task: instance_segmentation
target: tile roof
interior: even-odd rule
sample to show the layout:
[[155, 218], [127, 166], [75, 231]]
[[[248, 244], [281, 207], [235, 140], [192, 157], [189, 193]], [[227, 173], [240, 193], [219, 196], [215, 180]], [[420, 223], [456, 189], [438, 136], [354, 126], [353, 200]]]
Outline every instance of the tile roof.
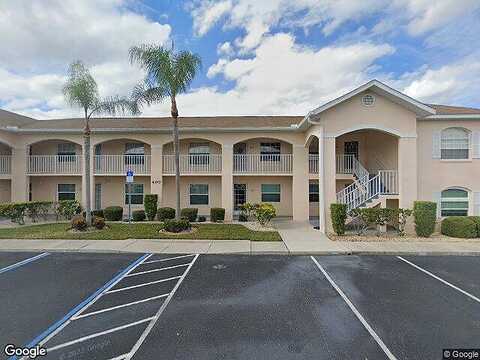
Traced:
[[429, 106], [435, 109], [437, 113], [437, 115], [457, 115], [472, 114], [476, 114], [480, 115], [480, 109], [474, 108], [465, 107], [453, 106], [434, 104], [426, 104]]

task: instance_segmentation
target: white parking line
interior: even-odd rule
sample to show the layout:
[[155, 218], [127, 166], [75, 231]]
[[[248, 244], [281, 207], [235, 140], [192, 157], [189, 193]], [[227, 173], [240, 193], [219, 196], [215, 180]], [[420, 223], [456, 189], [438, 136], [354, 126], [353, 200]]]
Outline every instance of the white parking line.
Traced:
[[49, 352], [57, 350], [78, 343], [86, 341], [93, 338], [108, 334], [125, 329], [131, 327], [147, 322], [151, 321], [155, 317], [150, 317], [145, 319], [144, 319], [134, 322], [117, 327], [111, 329], [96, 333], [76, 339], [59, 345], [55, 346], [51, 348], [47, 348], [47, 352]]
[[185, 263], [187, 264], [183, 264], [172, 266], [161, 268], [144, 271], [132, 273], [128, 274], [126, 277], [136, 276], [151, 273], [166, 270], [182, 267], [188, 266], [192, 263]]
[[128, 353], [127, 353], [120, 355], [113, 358], [107, 359], [110, 360], [123, 360], [127, 357], [125, 356], [128, 356]]
[[195, 254], [191, 254], [187, 255], [184, 255], [167, 258], [154, 260], [149, 261], [142, 263], [144, 264], [148, 264], [152, 263], [163, 262], [171, 260], [178, 259], [195, 256]]
[[480, 303], [480, 299], [477, 297], [462, 289], [443, 279], [438, 276], [419, 266], [411, 262], [400, 256], [397, 256], [397, 258], [428, 275], [448, 286], [472, 299], [477, 302]]
[[195, 262], [199, 256], [197, 253], [194, 258], [177, 283], [154, 317], [148, 325], [138, 340], [135, 344], [125, 360], [130, 360], [135, 354], [139, 349], [144, 342], [158, 320], [166, 308], [183, 281], [189, 272]]
[[159, 283], [165, 282], [181, 278], [181, 276], [174, 276], [176, 277], [165, 278], [167, 279], [162, 279], [145, 283], [139, 284], [113, 290], [108, 291], [104, 294], [109, 294], [123, 291], [132, 289], [146, 286]]
[[389, 360], [398, 360], [391, 352], [385, 344], [361, 314], [354, 305], [340, 288], [333, 280], [326, 271], [312, 255], [311, 258], [316, 265], [326, 278], [332, 286], [342, 298], [366, 329], [377, 343], [387, 356]]
[[50, 254], [45, 252], [40, 254], [23, 260], [0, 269], [0, 274], [4, 273], [17, 268], [44, 257], [50, 255]]

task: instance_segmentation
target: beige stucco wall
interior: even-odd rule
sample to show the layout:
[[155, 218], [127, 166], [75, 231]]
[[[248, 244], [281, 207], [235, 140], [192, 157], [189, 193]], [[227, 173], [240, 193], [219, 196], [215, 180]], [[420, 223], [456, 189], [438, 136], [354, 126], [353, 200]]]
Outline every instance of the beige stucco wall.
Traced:
[[[121, 155], [125, 153], [126, 145], [128, 143], [140, 143], [136, 140], [124, 139], [118, 139], [109, 141], [101, 143], [101, 155]], [[145, 155], [149, 155], [151, 152], [150, 145], [144, 144]]]
[[234, 176], [234, 184], [246, 184], [247, 188], [247, 202], [253, 203], [257, 203], [261, 202], [261, 184], [280, 184], [281, 191], [280, 202], [278, 203], [272, 203], [275, 207], [277, 211], [277, 216], [293, 216], [292, 199], [292, 177], [288, 176]]
[[[222, 207], [222, 200], [221, 177], [217, 176], [186, 176], [181, 178], [180, 185], [181, 208], [190, 207], [194, 207], [199, 209], [199, 215], [210, 215], [210, 207]], [[191, 205], [189, 194], [190, 184], [208, 184], [209, 194], [209, 205]], [[166, 206], [175, 208], [176, 198], [175, 176], [163, 176], [163, 200], [161, 206]]]
[[[125, 204], [125, 177], [121, 176], [95, 176], [94, 183], [97, 184], [101, 184], [101, 209], [110, 206], [123, 206], [126, 210], [129, 204]], [[150, 194], [150, 177], [146, 176], [135, 176], [134, 181], [136, 183], [142, 183], [144, 186], [144, 194]], [[132, 205], [132, 209], [143, 209], [143, 205]], [[92, 192], [95, 192], [95, 185], [92, 184]], [[92, 202], [92, 207], [95, 207], [95, 202]]]
[[82, 180], [81, 176], [31, 176], [30, 181], [32, 185], [32, 201], [57, 201], [57, 184], [75, 184], [76, 198], [79, 202], [81, 200], [82, 188]]
[[[190, 144], [195, 143], [207, 143], [210, 148], [210, 154], [222, 154], [222, 148], [221, 144], [215, 142], [200, 138], [192, 138], [190, 139], [182, 139], [180, 142], [180, 153], [185, 155], [189, 154]], [[170, 155], [174, 154], [173, 143], [171, 142], [165, 145], [164, 144], [163, 153], [166, 155]]]
[[[46, 141], [42, 141], [31, 145], [31, 151], [32, 155], [57, 155], [58, 151], [58, 144], [61, 143], [69, 142], [70, 141], [52, 140], [48, 140]], [[82, 148], [79, 144], [75, 144], [75, 151], [77, 155], [81, 155], [82, 153]]]
[[1, 179], [0, 182], [0, 203], [7, 203], [11, 201], [11, 181], [6, 179]]

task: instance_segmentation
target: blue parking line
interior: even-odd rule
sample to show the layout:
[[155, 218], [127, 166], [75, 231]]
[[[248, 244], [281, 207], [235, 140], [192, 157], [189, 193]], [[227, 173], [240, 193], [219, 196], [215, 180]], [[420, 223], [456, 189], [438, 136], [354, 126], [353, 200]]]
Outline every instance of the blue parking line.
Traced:
[[[77, 313], [81, 309], [93, 300], [113, 283], [119, 279], [127, 273], [131, 269], [145, 259], [145, 258], [151, 254], [145, 254], [141, 256], [127, 267], [119, 272], [114, 277], [101, 287], [99, 288], [91, 295], [68, 312], [65, 316], [53, 324], [27, 344], [25, 347], [30, 348], [34, 347], [40, 343], [44, 339], [61, 326]], [[7, 360], [18, 360], [18, 356], [12, 356]]]
[[16, 269], [22, 266], [35, 261], [46, 256], [50, 255], [50, 253], [44, 253], [40, 254], [30, 258], [24, 260], [0, 269], [0, 274]]

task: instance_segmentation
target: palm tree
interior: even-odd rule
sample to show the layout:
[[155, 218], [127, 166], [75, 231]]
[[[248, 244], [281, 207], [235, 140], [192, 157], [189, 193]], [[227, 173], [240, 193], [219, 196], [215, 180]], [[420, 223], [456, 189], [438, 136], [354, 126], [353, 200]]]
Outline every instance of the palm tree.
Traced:
[[100, 98], [96, 81], [90, 73], [88, 68], [80, 61], [74, 61], [69, 65], [68, 77], [67, 81], [63, 88], [63, 92], [66, 100], [70, 105], [82, 108], [84, 115], [84, 147], [83, 151], [85, 163], [85, 173], [86, 179], [85, 186], [86, 202], [85, 207], [87, 224], [91, 224], [91, 197], [90, 168], [90, 138], [91, 132], [89, 124], [92, 114], [106, 113], [114, 116], [119, 112], [124, 114], [128, 113], [135, 115], [139, 113], [139, 109], [136, 102], [123, 97], [116, 96], [104, 98]]
[[160, 102], [169, 97], [171, 104], [171, 114], [173, 125], [173, 138], [175, 159], [176, 199], [176, 218], [180, 219], [180, 181], [179, 158], [178, 111], [176, 100], [176, 96], [187, 91], [190, 85], [201, 66], [201, 60], [199, 56], [188, 51], [183, 51], [175, 52], [172, 45], [172, 49], [167, 49], [158, 45], [141, 45], [130, 48], [129, 52], [131, 64], [138, 63], [142, 69], [146, 70], [146, 76], [143, 82], [135, 87], [133, 96], [136, 100], [139, 106]]

